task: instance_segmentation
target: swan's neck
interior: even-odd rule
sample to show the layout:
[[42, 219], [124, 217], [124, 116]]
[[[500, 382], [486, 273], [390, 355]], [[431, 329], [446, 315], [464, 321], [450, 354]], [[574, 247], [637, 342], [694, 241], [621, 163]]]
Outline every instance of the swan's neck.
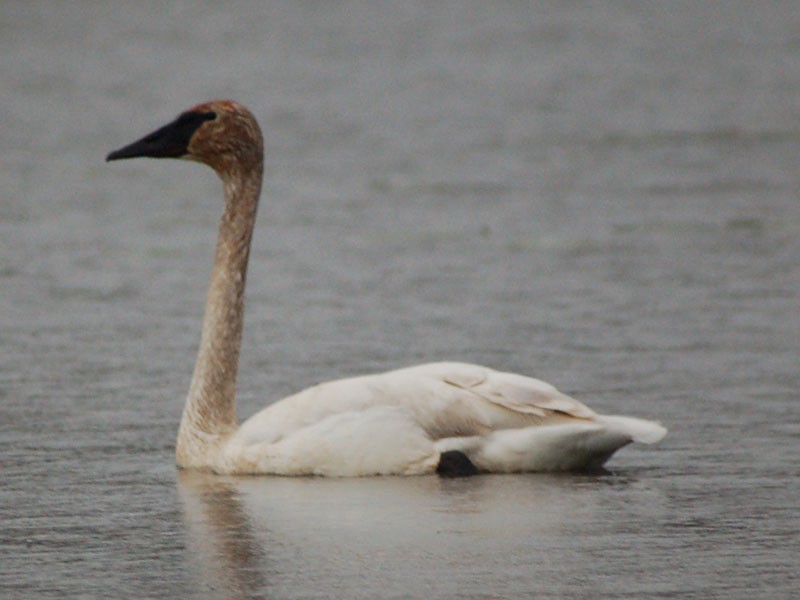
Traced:
[[178, 435], [176, 451], [177, 462], [179, 467], [214, 468], [216, 448], [238, 427], [235, 406], [236, 383], [244, 315], [244, 294], [249, 253], [261, 183], [262, 170], [260, 165], [253, 169], [223, 174], [225, 205], [219, 228], [215, 257], [206, 301], [201, 340], [194, 372]]

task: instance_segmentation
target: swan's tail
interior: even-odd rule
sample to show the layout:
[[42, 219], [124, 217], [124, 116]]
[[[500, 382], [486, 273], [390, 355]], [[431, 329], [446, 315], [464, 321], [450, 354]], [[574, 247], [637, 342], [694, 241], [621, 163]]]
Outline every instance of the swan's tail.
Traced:
[[541, 426], [497, 430], [488, 435], [465, 438], [447, 438], [436, 441], [435, 447], [440, 453], [456, 450], [462, 453], [479, 471], [490, 472], [579, 471], [598, 469], [619, 449], [632, 442], [655, 443], [666, 435], [666, 429], [657, 423], [631, 417], [598, 415], [592, 421], [584, 420]]
[[658, 442], [665, 437], [667, 433], [667, 429], [657, 422], [626, 416], [617, 416], [597, 415], [595, 418], [596, 421], [606, 426], [611, 430], [630, 436], [633, 441], [648, 444], [652, 444]]

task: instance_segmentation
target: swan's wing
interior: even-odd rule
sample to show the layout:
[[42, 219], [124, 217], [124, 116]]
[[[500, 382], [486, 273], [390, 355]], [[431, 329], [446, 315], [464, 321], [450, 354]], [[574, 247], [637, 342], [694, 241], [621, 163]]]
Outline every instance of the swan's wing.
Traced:
[[[582, 403], [563, 393], [544, 381], [516, 374], [496, 371], [484, 367], [454, 363], [441, 363], [421, 366], [422, 371], [428, 370], [432, 376], [439, 377], [441, 381], [494, 405], [534, 419], [524, 423], [522, 419], [487, 422], [492, 431], [526, 427], [530, 425], [558, 424], [563, 425], [601, 425], [604, 431], [611, 434], [624, 436], [631, 441], [652, 444], [661, 440], [667, 433], [667, 429], [658, 422], [627, 416], [599, 415]], [[480, 410], [480, 406], [474, 402], [462, 402], [461, 406], [467, 413]]]
[[512, 373], [496, 371], [485, 367], [456, 363], [439, 363], [431, 365], [433, 373], [437, 373], [443, 382], [475, 395], [484, 400], [515, 412], [546, 418], [555, 412], [583, 419], [593, 419], [596, 415], [593, 411], [583, 404], [558, 390], [552, 385], [537, 379]]
[[593, 419], [596, 415], [589, 408], [542, 381], [524, 376], [500, 372], [481, 366], [458, 363], [433, 363], [380, 374], [337, 380], [313, 386], [268, 407], [243, 423], [237, 435], [252, 441], [276, 442], [299, 430], [341, 413], [366, 411], [378, 406], [396, 406], [407, 412], [432, 439], [455, 436], [484, 435], [492, 430], [522, 427], [572, 419]]

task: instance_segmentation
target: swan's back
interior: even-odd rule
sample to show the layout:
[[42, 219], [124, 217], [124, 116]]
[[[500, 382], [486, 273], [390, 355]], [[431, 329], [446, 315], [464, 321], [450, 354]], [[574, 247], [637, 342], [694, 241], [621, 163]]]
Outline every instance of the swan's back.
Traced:
[[593, 418], [595, 413], [578, 401], [561, 393], [549, 384], [536, 379], [497, 371], [476, 365], [443, 362], [426, 364], [387, 372], [330, 381], [313, 386], [273, 404], [243, 423], [241, 429], [251, 440], [269, 441], [283, 437], [300, 427], [307, 426], [333, 415], [350, 411], [361, 411], [380, 406], [398, 406], [409, 412], [426, 432], [435, 439], [457, 435], [479, 435], [495, 429], [511, 428], [560, 420], [559, 415], [577, 418]]

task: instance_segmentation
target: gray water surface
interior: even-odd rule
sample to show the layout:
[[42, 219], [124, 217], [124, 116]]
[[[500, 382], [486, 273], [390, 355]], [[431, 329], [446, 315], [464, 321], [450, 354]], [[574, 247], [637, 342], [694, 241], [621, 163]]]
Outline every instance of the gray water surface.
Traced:
[[[655, 598], [792, 598], [800, 586], [800, 297], [800, 12], [794, 2], [546, 3], [477, 2], [63, 3], [5, 1], [0, 8], [0, 592], [3, 598], [169, 597], [174, 598]], [[216, 477], [175, 471], [173, 445], [196, 350], [222, 190], [213, 173], [196, 164], [145, 160], [106, 166], [103, 157], [202, 100], [232, 96], [252, 108], [266, 133], [267, 174], [248, 277], [248, 308], [239, 387], [241, 417], [293, 391], [327, 379], [443, 359], [477, 362], [546, 379], [599, 411], [657, 418], [671, 429], [659, 446], [624, 448], [598, 476], [486, 476], [448, 482], [433, 477], [348, 480]]]

